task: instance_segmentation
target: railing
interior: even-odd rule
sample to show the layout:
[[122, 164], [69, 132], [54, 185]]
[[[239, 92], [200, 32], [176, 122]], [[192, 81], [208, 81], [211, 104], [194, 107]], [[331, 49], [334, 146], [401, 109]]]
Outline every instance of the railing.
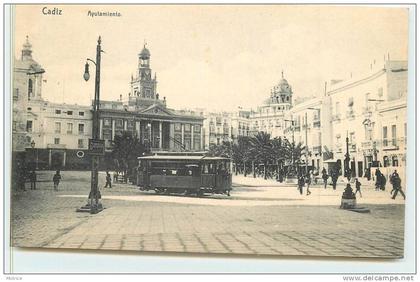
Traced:
[[332, 121], [340, 121], [341, 119], [341, 115], [340, 114], [336, 114], [332, 116]]
[[349, 118], [354, 118], [355, 116], [355, 114], [353, 110], [349, 110], [351, 111], [347, 111], [346, 115], [348, 119]]
[[373, 141], [370, 140], [368, 141], [361, 142], [361, 147], [364, 149], [372, 149], [373, 147]]
[[322, 150], [322, 146], [314, 146], [313, 148], [313, 152], [319, 154], [321, 154]]
[[367, 116], [365, 117], [370, 117], [372, 114], [372, 107], [363, 107], [363, 115]]
[[319, 120], [313, 122], [313, 127], [316, 128], [320, 128], [321, 126], [321, 121]]

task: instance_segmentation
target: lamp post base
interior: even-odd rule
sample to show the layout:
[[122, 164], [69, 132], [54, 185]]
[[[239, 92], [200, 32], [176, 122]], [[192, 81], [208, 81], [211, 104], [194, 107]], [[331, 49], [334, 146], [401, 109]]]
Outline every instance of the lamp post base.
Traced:
[[83, 206], [82, 207], [77, 209], [76, 212], [88, 212], [92, 214], [96, 214], [104, 210], [105, 208], [101, 205], [103, 204], [98, 204], [97, 207], [93, 208], [92, 208], [90, 204], [85, 204], [87, 205]]

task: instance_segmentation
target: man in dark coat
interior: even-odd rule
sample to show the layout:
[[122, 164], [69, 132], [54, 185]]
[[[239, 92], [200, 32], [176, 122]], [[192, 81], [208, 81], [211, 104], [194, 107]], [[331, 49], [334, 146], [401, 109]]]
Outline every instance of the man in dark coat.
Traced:
[[394, 190], [394, 193], [392, 197], [392, 199], [395, 199], [399, 191], [405, 200], [405, 194], [402, 190], [401, 183], [401, 179], [398, 174], [398, 173], [394, 172], [397, 174], [395, 176], [394, 173], [391, 181], [393, 188], [391, 192], [391, 194]]

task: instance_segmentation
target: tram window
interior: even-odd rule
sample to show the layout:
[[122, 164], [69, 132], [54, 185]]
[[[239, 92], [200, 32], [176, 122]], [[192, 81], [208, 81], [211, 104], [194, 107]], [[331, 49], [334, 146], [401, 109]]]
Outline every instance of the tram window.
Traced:
[[204, 163], [202, 166], [202, 173], [204, 174], [208, 174], [209, 172], [209, 167], [207, 163]]
[[215, 172], [215, 164], [213, 163], [209, 163], [209, 174], [214, 174]]

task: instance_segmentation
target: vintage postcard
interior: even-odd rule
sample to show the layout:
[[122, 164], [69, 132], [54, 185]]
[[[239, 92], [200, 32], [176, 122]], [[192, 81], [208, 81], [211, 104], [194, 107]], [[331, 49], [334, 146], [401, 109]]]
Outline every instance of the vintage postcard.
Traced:
[[11, 191], [11, 245], [15, 247], [150, 252], [283, 256], [404, 258], [404, 220], [406, 193], [415, 187], [406, 186], [408, 76], [408, 10], [402, 7], [303, 5], [22, 5], [12, 6], [12, 89], [10, 93], [12, 150]]

